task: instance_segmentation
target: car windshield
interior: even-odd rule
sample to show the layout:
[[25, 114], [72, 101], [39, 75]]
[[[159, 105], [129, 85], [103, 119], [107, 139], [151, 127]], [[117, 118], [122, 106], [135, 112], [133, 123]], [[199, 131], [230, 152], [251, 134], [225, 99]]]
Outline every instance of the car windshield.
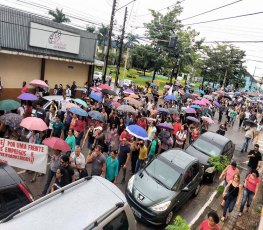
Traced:
[[207, 140], [205, 140], [201, 138], [197, 139], [193, 144], [193, 147], [203, 153], [209, 156], [216, 156], [220, 155], [221, 151], [221, 150], [218, 146], [214, 145], [210, 142]]
[[158, 158], [157, 158], [151, 162], [145, 169], [145, 170], [149, 176], [150, 175], [155, 181], [168, 189], [172, 189], [178, 180], [180, 176], [180, 173], [178, 172], [166, 163]]

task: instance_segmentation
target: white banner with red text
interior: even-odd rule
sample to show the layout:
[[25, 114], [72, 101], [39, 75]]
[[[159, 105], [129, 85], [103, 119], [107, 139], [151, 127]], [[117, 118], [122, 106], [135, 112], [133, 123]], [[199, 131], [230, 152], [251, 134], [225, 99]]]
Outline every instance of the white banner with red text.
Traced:
[[48, 156], [48, 147], [44, 145], [33, 144], [24, 142], [16, 141], [8, 139], [0, 138], [0, 162], [2, 162], [6, 163], [11, 166], [27, 170], [29, 170], [41, 173], [46, 173], [47, 162]]

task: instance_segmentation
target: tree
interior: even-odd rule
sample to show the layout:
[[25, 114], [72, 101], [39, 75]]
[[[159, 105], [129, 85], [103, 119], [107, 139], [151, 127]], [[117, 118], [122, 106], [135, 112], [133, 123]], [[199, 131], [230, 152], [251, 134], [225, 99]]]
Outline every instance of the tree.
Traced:
[[91, 33], [94, 33], [96, 29], [96, 27], [94, 26], [87, 25], [86, 28], [87, 31]]
[[66, 16], [63, 12], [63, 9], [59, 10], [61, 9], [59, 9], [57, 7], [55, 11], [51, 10], [47, 11], [49, 12], [47, 13], [53, 17], [52, 21], [59, 23], [68, 22], [70, 22], [70, 19], [67, 17]]
[[201, 74], [204, 80], [214, 82], [219, 82], [220, 84], [225, 86], [229, 84], [233, 84], [240, 87], [244, 85], [244, 79], [243, 75], [247, 72], [244, 66], [244, 61], [245, 53], [244, 51], [227, 44], [218, 44], [214, 47], [204, 47], [203, 52], [204, 59], [201, 67], [202, 71]]
[[138, 36], [136, 35], [134, 35], [130, 33], [128, 33], [127, 38], [126, 36], [127, 42], [125, 42], [124, 47], [125, 49], [130, 48], [134, 48], [136, 44], [137, 46], [139, 43]]
[[102, 46], [103, 48], [103, 52], [106, 45], [108, 37], [109, 30], [109, 26], [105, 26], [103, 23], [100, 28], [98, 30], [98, 46]]

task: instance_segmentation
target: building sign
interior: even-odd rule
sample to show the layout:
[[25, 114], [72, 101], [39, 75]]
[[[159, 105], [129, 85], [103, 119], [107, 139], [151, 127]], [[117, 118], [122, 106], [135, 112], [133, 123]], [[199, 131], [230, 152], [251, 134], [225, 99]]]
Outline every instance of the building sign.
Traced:
[[31, 22], [30, 25], [30, 38], [29, 45], [32, 46], [37, 47], [54, 50], [71, 53], [78, 54], [79, 54], [80, 39], [80, 35], [71, 33], [62, 30]]
[[2, 162], [6, 163], [11, 166], [24, 169], [42, 173], [46, 173], [47, 162], [48, 154], [48, 147], [44, 145], [32, 144], [24, 142], [16, 141], [8, 139], [0, 138], [0, 162]]

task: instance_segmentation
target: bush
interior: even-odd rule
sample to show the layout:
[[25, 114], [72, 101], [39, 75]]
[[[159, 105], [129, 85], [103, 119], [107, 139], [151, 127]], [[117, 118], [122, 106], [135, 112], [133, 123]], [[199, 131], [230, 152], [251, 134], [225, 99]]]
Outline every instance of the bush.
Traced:
[[226, 166], [230, 164], [230, 161], [228, 157], [224, 155], [220, 155], [218, 156], [214, 156], [209, 158], [208, 160], [211, 164], [211, 166], [215, 167], [216, 171], [220, 172], [224, 170], [226, 167]]
[[224, 190], [224, 186], [222, 185], [221, 185], [217, 187], [217, 191], [219, 194], [223, 194]]
[[175, 219], [173, 224], [169, 225], [164, 229], [168, 230], [190, 230], [190, 228], [185, 219], [184, 220], [181, 216], [177, 216]]

